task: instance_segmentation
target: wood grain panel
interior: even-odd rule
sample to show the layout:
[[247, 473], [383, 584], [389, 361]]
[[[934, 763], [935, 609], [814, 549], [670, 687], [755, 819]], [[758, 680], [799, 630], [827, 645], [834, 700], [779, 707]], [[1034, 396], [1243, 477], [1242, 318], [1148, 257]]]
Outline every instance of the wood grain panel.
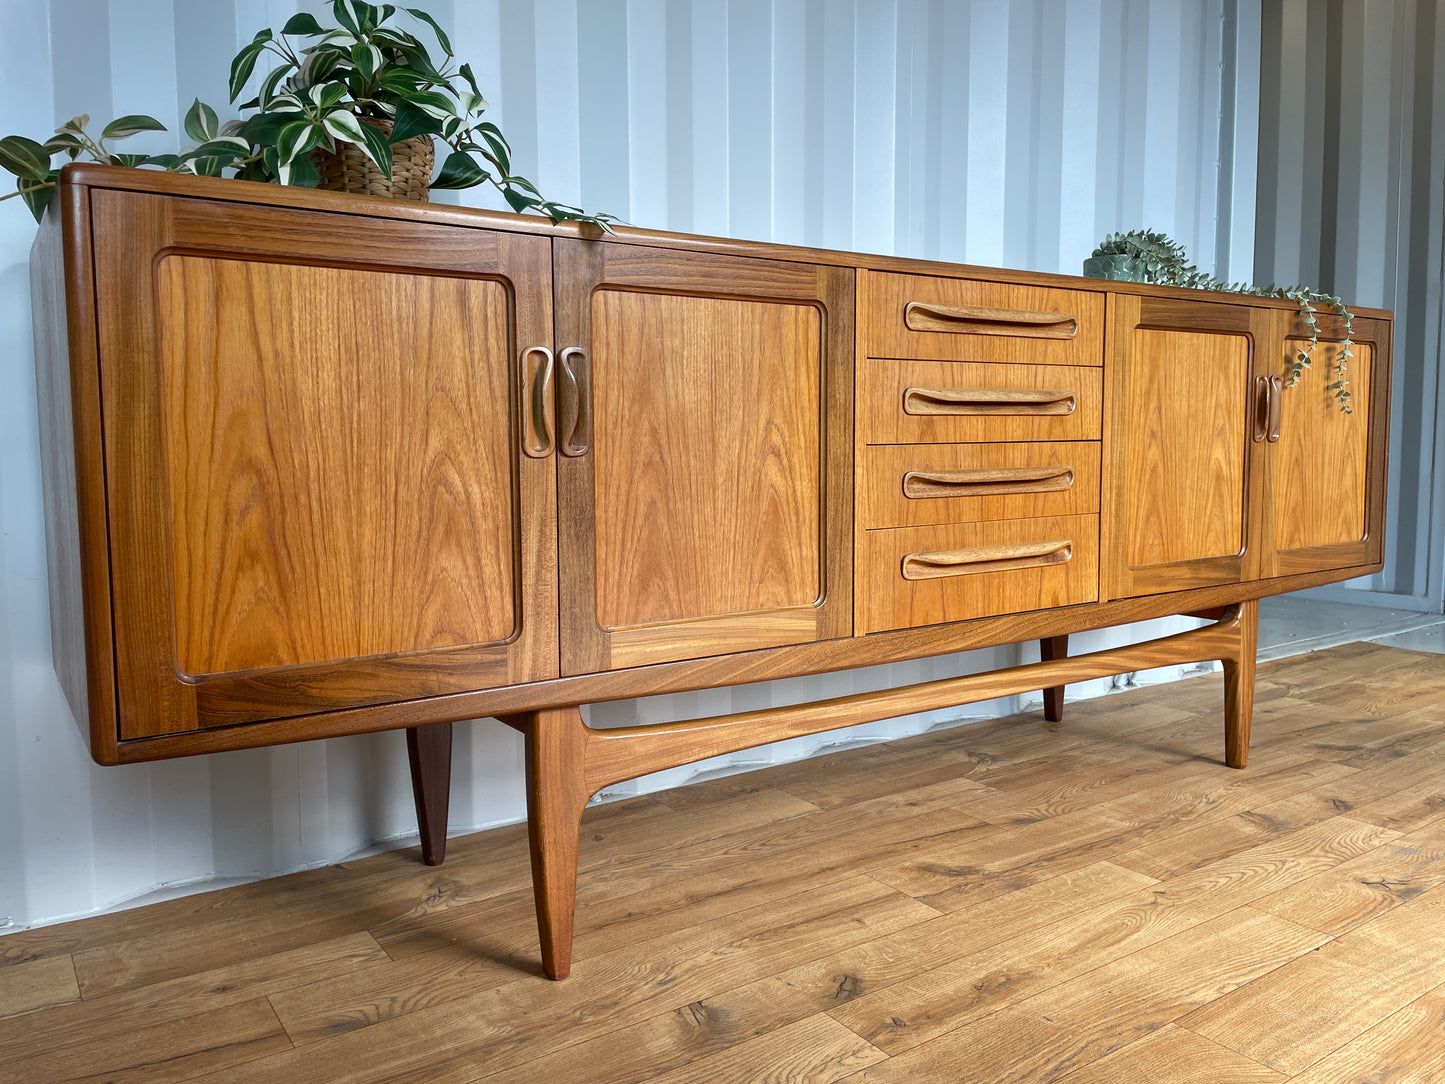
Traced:
[[580, 399], [591, 402], [593, 441], [586, 453], [558, 455], [560, 572], [567, 587], [561, 604], [562, 669], [573, 674], [844, 636], [851, 632], [852, 606], [852, 276], [829, 268], [782, 266], [696, 254], [682, 260], [669, 254], [560, 241], [554, 248], [558, 349], [588, 372]]
[[1249, 343], [1246, 337], [1136, 328], [1132, 347], [1141, 369], [1130, 387], [1127, 507], [1127, 560], [1133, 568], [1239, 553], [1245, 549], [1245, 417], [1250, 365]]
[[1090, 513], [1099, 511], [1100, 444], [1080, 441], [1018, 444], [918, 445], [879, 445], [864, 448], [858, 513], [865, 529], [986, 520], [1031, 518]]
[[[1093, 440], [1100, 437], [1102, 417], [1102, 371], [1094, 367], [990, 364], [869, 358], [863, 365], [858, 427], [864, 443], [979, 442]], [[1006, 400], [985, 405], [923, 406], [915, 402], [911, 409], [952, 411], [945, 413], [909, 413], [905, 401], [910, 389], [944, 391], [963, 389]], [[1028, 401], [1040, 390], [1073, 400], [1072, 409], [1060, 413], [1056, 403], [1035, 403]]]
[[52, 662], [73, 715], [95, 761], [115, 764], [117, 735], [110, 594], [109, 545], [105, 507], [100, 392], [96, 359], [94, 276], [91, 262], [89, 200], [86, 190], [68, 186], [58, 191], [31, 247], [30, 276], [49, 595]]
[[815, 306], [603, 290], [593, 294], [597, 621], [605, 629], [782, 608], [813, 605], [823, 592], [820, 559], [820, 472], [821, 316]]
[[499, 282], [172, 255], [159, 263], [157, 308], [165, 393], [165, 436], [171, 513], [177, 665], [187, 676], [504, 641], [516, 630], [511, 532], [515, 499], [509, 465], [507, 292]]
[[[548, 245], [533, 239], [481, 235], [465, 257], [467, 272], [417, 267], [450, 247], [442, 229], [407, 223], [381, 241], [344, 219], [288, 212], [286, 233], [266, 209], [100, 191], [92, 195], [100, 378], [104, 413], [119, 730], [122, 740], [496, 686], [556, 674], [555, 566], [555, 482], [552, 462], [521, 457], [511, 408], [513, 345], [548, 341], [552, 301], [547, 289], [517, 290], [516, 281], [548, 282]], [[510, 581], [496, 595], [513, 616], [501, 641], [476, 643], [486, 626], [455, 632], [457, 597], [472, 606], [499, 589], [477, 577], [503, 551]], [[471, 534], [495, 516], [512, 518], [503, 539], [479, 567]], [[178, 661], [200, 668], [299, 659], [184, 679]], [[274, 235], [275, 258], [238, 259], [232, 246], [261, 245]], [[232, 602], [215, 573], [257, 576]], [[243, 691], [256, 679], [286, 693], [261, 705]], [[330, 323], [345, 351], [325, 348], [307, 328]], [[334, 651], [401, 645], [410, 653], [336, 657]], [[493, 296], [507, 299], [500, 338], [485, 307]], [[226, 500], [249, 515], [263, 509], [272, 518], [227, 521]], [[271, 654], [258, 645], [284, 623], [287, 641]], [[490, 350], [503, 341], [503, 357], [477, 361], [454, 351]], [[190, 308], [179, 324], [160, 302], [161, 295]], [[480, 491], [506, 495], [497, 507], [475, 508]], [[311, 247], [312, 262], [289, 258], [299, 236]], [[303, 473], [313, 471], [321, 484], [297, 498]], [[209, 414], [207, 381], [227, 393]], [[417, 554], [454, 563], [428, 573]], [[213, 487], [207, 476], [214, 463], [231, 474]], [[305, 293], [306, 315], [284, 293]], [[181, 351], [195, 370], [182, 385]], [[369, 304], [394, 289], [401, 302]], [[270, 421], [254, 414], [263, 396]], [[340, 618], [320, 618], [335, 602]], [[304, 364], [282, 365], [294, 350]], [[336, 434], [306, 429], [329, 424]]]
[[[1299, 385], [1282, 392], [1274, 494], [1275, 547], [1285, 549], [1362, 540], [1366, 533], [1366, 511], [1370, 386], [1374, 352], [1370, 344], [1360, 344], [1351, 365], [1352, 414], [1342, 414], [1320, 371], [1330, 364], [1334, 344], [1321, 343], [1314, 373], [1307, 373]], [[1298, 340], [1285, 340], [1285, 354], [1290, 357], [1303, 344]]]
[[[865, 633], [1090, 602], [1098, 599], [1098, 515], [1083, 515], [1045, 519], [1014, 520], [867, 531], [858, 565], [859, 631]], [[1032, 565], [1024, 557], [1017, 568], [991, 564], [997, 570], [912, 580], [903, 578], [902, 564], [912, 554], [998, 547], [1001, 556], [1009, 547], [1037, 543], [1061, 544], [1069, 542], [1068, 558], [1060, 563]]]
[[888, 358], [930, 358], [985, 362], [1102, 366], [1103, 362], [1104, 292], [1005, 284], [960, 278], [872, 272], [860, 274], [860, 324], [868, 356]]

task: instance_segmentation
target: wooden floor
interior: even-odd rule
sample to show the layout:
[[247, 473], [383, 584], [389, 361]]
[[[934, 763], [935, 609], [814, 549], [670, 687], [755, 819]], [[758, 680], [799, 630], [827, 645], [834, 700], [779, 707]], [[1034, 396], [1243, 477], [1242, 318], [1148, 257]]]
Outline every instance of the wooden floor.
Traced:
[[425, 869], [413, 850], [0, 938], [0, 1081], [58, 1080], [667, 1082], [782, 1081], [994, 1082], [1429, 1082], [1445, 1077], [1445, 657], [1358, 644], [1261, 667], [1250, 768], [1222, 767], [1222, 678], [1214, 676], [1068, 706], [1063, 725], [1029, 713], [590, 809], [584, 822], [575, 973], [560, 985], [540, 978], [523, 829], [512, 827], [454, 840], [445, 867]]

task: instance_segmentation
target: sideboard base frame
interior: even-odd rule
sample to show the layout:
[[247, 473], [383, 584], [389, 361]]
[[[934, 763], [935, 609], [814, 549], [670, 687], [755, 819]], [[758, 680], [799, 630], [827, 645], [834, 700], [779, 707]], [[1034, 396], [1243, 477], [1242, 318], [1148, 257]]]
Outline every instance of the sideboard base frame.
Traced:
[[914, 713], [934, 710], [1160, 666], [1221, 660], [1225, 671], [1225, 763], [1243, 769], [1247, 763], [1255, 670], [1258, 600], [1249, 600], [1227, 607], [1212, 625], [1152, 640], [1066, 658], [1060, 651], [1045, 661], [814, 702], [668, 723], [601, 729], [589, 728], [576, 705], [499, 717], [524, 735], [530, 850], [543, 965], [547, 977], [560, 980], [570, 973], [581, 817], [589, 798], [609, 785], [665, 769], [774, 742]]

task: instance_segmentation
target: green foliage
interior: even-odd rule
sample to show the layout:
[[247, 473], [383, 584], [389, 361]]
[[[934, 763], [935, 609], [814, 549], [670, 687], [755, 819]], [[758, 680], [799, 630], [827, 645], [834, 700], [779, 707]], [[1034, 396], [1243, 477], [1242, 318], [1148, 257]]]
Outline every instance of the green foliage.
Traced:
[[1289, 363], [1286, 385], [1292, 387], [1299, 383], [1305, 370], [1311, 368], [1314, 354], [1319, 345], [1318, 312], [1326, 310], [1341, 317], [1344, 325], [1344, 337], [1334, 352], [1330, 373], [1334, 378], [1327, 386], [1343, 413], [1353, 413], [1348, 375], [1349, 362], [1354, 356], [1352, 335], [1353, 313], [1340, 298], [1300, 285], [1281, 287], [1276, 285], [1260, 286], [1241, 282], [1229, 283], [1211, 276], [1189, 262], [1183, 246], [1162, 233], [1146, 230], [1109, 234], [1092, 253], [1094, 257], [1124, 255], [1140, 260], [1145, 268], [1144, 281], [1163, 285], [1289, 299], [1297, 304], [1308, 336], [1307, 346], [1299, 349]]
[[[432, 188], [458, 189], [491, 183], [515, 211], [537, 211], [557, 221], [580, 221], [608, 230], [615, 217], [546, 200], [528, 179], [511, 173], [511, 149], [497, 125], [480, 119], [487, 108], [469, 64], [456, 64], [448, 35], [430, 14], [419, 8], [400, 9], [429, 28], [443, 57], [440, 67], [417, 36], [391, 23], [399, 8], [351, 0], [334, 0], [331, 11], [338, 26], [327, 28], [308, 12], [291, 16], [278, 35], [268, 28], [258, 32], [231, 61], [229, 88], [233, 104], [247, 86], [263, 55], [274, 58], [254, 97], [238, 107], [254, 114], [220, 124], [215, 110], [197, 99], [184, 118], [185, 133], [197, 144], [176, 155], [121, 155], [104, 145], [143, 131], [166, 130], [155, 118], [135, 114], [112, 121], [95, 140], [85, 132], [89, 117], [74, 117], [43, 145], [17, 135], [0, 139], [0, 166], [17, 176], [17, 191], [40, 221], [59, 174], [50, 165], [57, 152], [115, 165], [144, 166], [217, 177], [228, 169], [238, 178], [314, 188], [321, 178], [308, 155], [318, 147], [334, 153], [339, 143], [354, 143], [389, 177], [394, 144], [420, 136], [434, 137], [450, 148]], [[362, 118], [391, 123], [389, 137]]]

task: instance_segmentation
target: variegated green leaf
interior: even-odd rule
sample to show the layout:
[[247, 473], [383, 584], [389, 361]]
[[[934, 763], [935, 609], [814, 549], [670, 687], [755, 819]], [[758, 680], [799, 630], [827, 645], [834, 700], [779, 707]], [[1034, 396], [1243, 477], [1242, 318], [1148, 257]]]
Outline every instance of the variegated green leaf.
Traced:
[[50, 154], [38, 143], [24, 136], [13, 135], [0, 139], [0, 166], [24, 180], [28, 179], [32, 181], [45, 178], [50, 168]]
[[218, 133], [219, 123], [216, 111], [196, 98], [184, 119], [184, 129], [190, 138], [200, 143], [212, 138]]
[[439, 120], [443, 120], [456, 115], [455, 103], [446, 95], [438, 91], [418, 90], [405, 95], [406, 100], [418, 108]]
[[101, 139], [122, 139], [146, 131], [166, 131], [166, 127], [154, 118], [146, 115], [134, 114], [120, 117], [107, 124], [102, 132]]
[[354, 33], [348, 30], [333, 30], [324, 37], [313, 48], [319, 49], [325, 47], [332, 46], [348, 50], [357, 43], [357, 38]]
[[67, 132], [58, 132], [44, 143], [41, 147], [47, 156], [59, 152], [65, 152], [73, 161], [84, 149], [84, 145], [78, 137]]
[[249, 78], [259, 57], [272, 36], [271, 31], [267, 29], [258, 33], [254, 40], [241, 50], [233, 60], [230, 71], [229, 83], [230, 101], [235, 102]]
[[325, 116], [323, 122], [326, 130], [334, 137], [343, 141], [360, 144], [363, 140], [362, 125], [355, 115], [344, 109], [339, 109]]
[[443, 51], [449, 57], [453, 55], [451, 45], [447, 36], [435, 19], [427, 12], [419, 8], [406, 8], [407, 12], [414, 17], [425, 22], [432, 28]]
[[463, 63], [459, 69], [459, 73], [466, 81], [474, 94], [481, 98], [480, 90], [469, 63]]
[[428, 114], [404, 101], [397, 104], [390, 141], [394, 144], [419, 135], [428, 134], [436, 134], [439, 130], [435, 119]]
[[17, 189], [21, 190], [21, 196], [38, 224], [41, 220], [55, 192], [55, 183], [59, 171], [50, 171], [45, 178], [37, 181], [23, 179], [17, 182]]
[[461, 151], [455, 151], [447, 156], [438, 175], [432, 182], [430, 187], [440, 189], [463, 189], [473, 187], [485, 182], [490, 178], [490, 174], [479, 166], [469, 154]]
[[282, 33], [287, 35], [306, 36], [312, 36], [325, 33], [323, 29], [313, 15], [303, 12], [292, 16], [283, 27]]
[[359, 43], [351, 49], [351, 61], [364, 80], [370, 83], [373, 79], [377, 70], [382, 65], [382, 55], [380, 49], [370, 43]]

